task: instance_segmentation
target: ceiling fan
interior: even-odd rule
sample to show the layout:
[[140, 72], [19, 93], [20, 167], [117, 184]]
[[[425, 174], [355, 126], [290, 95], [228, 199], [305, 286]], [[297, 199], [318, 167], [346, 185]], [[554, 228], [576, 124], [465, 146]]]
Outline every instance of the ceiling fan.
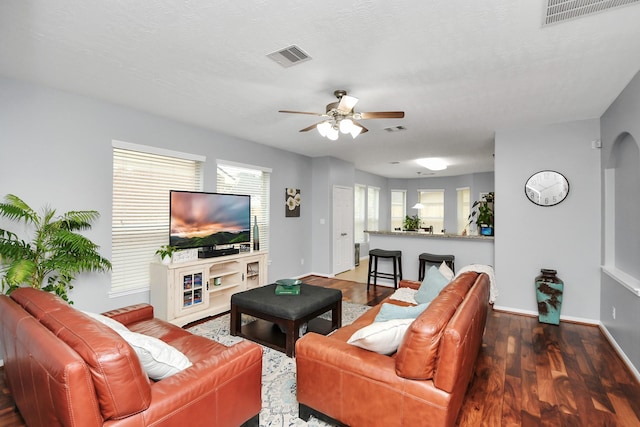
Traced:
[[324, 117], [325, 120], [302, 129], [298, 132], [306, 132], [312, 129], [316, 128], [321, 135], [331, 140], [337, 140], [340, 133], [347, 134], [351, 134], [352, 138], [356, 138], [359, 134], [367, 132], [369, 130], [357, 121], [359, 120], [387, 118], [403, 118], [405, 113], [401, 111], [383, 112], [355, 112], [354, 108], [359, 99], [348, 95], [345, 90], [336, 90], [334, 93], [338, 100], [327, 105], [325, 113], [306, 112], [286, 110], [278, 110], [282, 113], [304, 114]]

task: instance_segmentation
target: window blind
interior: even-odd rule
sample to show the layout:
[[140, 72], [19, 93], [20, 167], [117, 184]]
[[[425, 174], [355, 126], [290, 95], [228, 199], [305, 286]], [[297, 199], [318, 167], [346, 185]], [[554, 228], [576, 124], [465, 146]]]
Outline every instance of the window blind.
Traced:
[[366, 218], [366, 186], [362, 185], [356, 184], [354, 194], [354, 233], [355, 241], [363, 243], [365, 242], [365, 232], [364, 234]]
[[[151, 152], [139, 151], [146, 149], [136, 146], [135, 150], [114, 145], [113, 153], [112, 247], [112, 277], [111, 294], [120, 294], [149, 287], [149, 265], [159, 247], [168, 244], [169, 226], [169, 190], [177, 190], [202, 191], [202, 166], [204, 158], [200, 161], [192, 156], [175, 152], [170, 155]], [[154, 151], [151, 146], [148, 151]]]
[[[217, 192], [231, 194], [247, 194], [251, 196], [251, 208], [252, 226], [256, 217], [259, 231], [260, 250], [268, 250], [269, 246], [269, 211], [270, 189], [270, 169], [218, 160], [217, 169]], [[252, 230], [252, 239], [254, 238]]]
[[380, 188], [368, 186], [367, 191], [367, 230], [375, 231], [379, 231], [379, 198]]

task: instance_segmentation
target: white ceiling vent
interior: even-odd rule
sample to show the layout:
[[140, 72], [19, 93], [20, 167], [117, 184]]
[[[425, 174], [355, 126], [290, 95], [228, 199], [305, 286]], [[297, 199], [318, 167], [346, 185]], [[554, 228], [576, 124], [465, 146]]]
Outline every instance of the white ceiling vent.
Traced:
[[624, 6], [632, 5], [640, 2], [640, 0], [545, 0], [547, 4], [545, 10], [543, 20], [543, 26], [549, 25], [581, 17]]
[[284, 67], [288, 67], [302, 63], [311, 59], [311, 57], [300, 48], [292, 44], [291, 46], [275, 52], [268, 54], [267, 56], [279, 64]]

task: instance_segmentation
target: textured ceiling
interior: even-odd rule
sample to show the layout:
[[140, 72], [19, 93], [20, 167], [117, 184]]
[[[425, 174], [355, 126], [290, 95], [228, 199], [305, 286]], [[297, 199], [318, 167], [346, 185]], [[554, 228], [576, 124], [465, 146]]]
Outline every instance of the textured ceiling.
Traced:
[[[94, 1], [4, 0], [0, 4], [0, 75], [34, 82], [128, 106], [261, 143], [310, 156], [333, 156], [354, 163], [358, 169], [389, 177], [416, 177], [418, 171], [429, 172], [412, 162], [417, 157], [442, 157], [452, 165], [437, 176], [493, 170], [493, 136], [497, 129], [599, 117], [640, 68], [640, 5], [624, 7], [543, 28], [543, 0], [503, 0], [465, 1], [445, 0], [392, 2], [328, 0], [320, 2], [281, 1], [129, 0]], [[405, 118], [362, 121], [370, 131], [354, 140], [343, 135], [336, 143], [323, 138], [315, 131], [301, 133], [297, 131], [318, 121], [315, 116], [280, 114], [279, 109], [323, 112], [338, 88], [360, 99], [356, 111], [406, 111]], [[311, 56], [313, 60], [285, 69], [265, 55], [295, 43]], [[407, 131], [388, 133], [383, 128], [402, 125]]]

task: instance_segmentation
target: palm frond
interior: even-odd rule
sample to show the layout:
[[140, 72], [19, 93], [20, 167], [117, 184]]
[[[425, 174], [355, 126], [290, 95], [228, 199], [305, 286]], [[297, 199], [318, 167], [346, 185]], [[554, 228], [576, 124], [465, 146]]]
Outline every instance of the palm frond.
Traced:
[[34, 223], [38, 215], [33, 209], [18, 197], [11, 194], [5, 195], [5, 202], [0, 204], [0, 216], [16, 221], [28, 223]]

